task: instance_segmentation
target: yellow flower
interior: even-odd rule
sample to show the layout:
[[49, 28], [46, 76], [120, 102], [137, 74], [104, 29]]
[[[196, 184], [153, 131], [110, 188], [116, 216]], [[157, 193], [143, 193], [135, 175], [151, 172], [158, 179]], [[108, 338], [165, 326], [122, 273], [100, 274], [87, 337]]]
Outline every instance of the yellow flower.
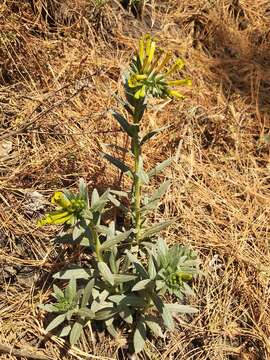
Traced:
[[132, 62], [130, 67], [130, 71], [126, 80], [126, 92], [128, 98], [132, 97], [136, 101], [140, 101], [144, 100], [146, 96], [150, 95], [154, 97], [159, 97], [164, 98], [168, 97], [173, 98], [185, 98], [179, 92], [171, 87], [178, 86], [191, 85], [191, 80], [189, 79], [176, 80], [168, 78], [173, 74], [184, 67], [184, 61], [181, 59], [177, 59], [173, 65], [168, 68], [167, 67], [172, 56], [172, 53], [165, 53], [164, 50], [157, 48], [155, 40], [150, 35], [146, 35], [139, 40], [139, 50]]
[[57, 224], [73, 224], [75, 220], [79, 217], [81, 212], [86, 206], [86, 202], [81, 197], [70, 194], [66, 194], [59, 192], [55, 192], [50, 202], [56, 207], [56, 211], [47, 214], [37, 222], [38, 226]]

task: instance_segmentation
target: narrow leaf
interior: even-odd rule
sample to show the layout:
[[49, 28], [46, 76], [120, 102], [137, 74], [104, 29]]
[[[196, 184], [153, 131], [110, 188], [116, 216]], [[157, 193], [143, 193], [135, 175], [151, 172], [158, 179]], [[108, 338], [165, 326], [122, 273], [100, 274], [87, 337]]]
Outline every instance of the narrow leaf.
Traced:
[[174, 322], [170, 311], [169, 310], [162, 301], [160, 297], [159, 296], [155, 294], [151, 294], [151, 298], [158, 311], [160, 312], [164, 322], [164, 324], [168, 329], [172, 330], [174, 327]]
[[76, 288], [77, 288], [76, 284], [76, 280], [75, 278], [71, 278], [68, 285], [65, 290], [65, 297], [70, 301], [72, 301], [74, 298], [76, 294]]
[[82, 318], [83, 317], [90, 319], [94, 319], [95, 315], [95, 313], [89, 309], [85, 307], [78, 310], [78, 316], [79, 314]]
[[102, 153], [101, 152], [102, 157], [109, 161], [110, 162], [125, 174], [130, 177], [133, 178], [133, 174], [130, 168], [120, 160], [108, 154]]
[[97, 189], [94, 188], [92, 192], [91, 199], [91, 208], [96, 204], [99, 199], [99, 195]]
[[80, 178], [79, 181], [79, 192], [81, 197], [85, 200], [88, 205], [89, 205], [89, 201], [87, 185], [84, 179], [82, 178]]
[[157, 233], [166, 228], [174, 222], [170, 220], [168, 220], [154, 225], [148, 229], [143, 232], [142, 237], [143, 238], [148, 238], [152, 236]]
[[158, 322], [153, 318], [150, 319], [152, 320], [148, 319], [150, 320], [145, 320], [145, 322], [147, 326], [154, 334], [155, 335], [158, 337], [164, 337], [163, 333], [162, 332], [161, 328]]
[[142, 139], [140, 143], [141, 147], [144, 144], [153, 137], [157, 134], [161, 132], [166, 129], [168, 129], [171, 125], [167, 126], [165, 126], [161, 128], [156, 129], [152, 131], [151, 131], [145, 135]]
[[53, 285], [53, 289], [54, 293], [51, 295], [55, 295], [53, 296], [58, 300], [59, 300], [64, 297], [64, 293], [63, 292], [59, 287], [54, 284]]
[[59, 337], [65, 337], [69, 335], [67, 334], [69, 334], [71, 330], [71, 326], [69, 325], [68, 325], [64, 327], [63, 328], [58, 334]]
[[132, 291], [136, 291], [145, 290], [147, 287], [152, 281], [151, 279], [145, 279], [140, 281], [135, 285], [133, 286]]
[[113, 274], [114, 280], [116, 284], [124, 283], [136, 280], [138, 278], [137, 275], [125, 274]]
[[145, 306], [145, 299], [141, 297], [133, 295], [113, 295], [108, 298], [108, 299], [118, 305], [129, 306], [137, 307], [141, 307]]
[[172, 161], [176, 158], [172, 157], [166, 160], [161, 163], [160, 163], [153, 169], [148, 172], [149, 177], [151, 177], [158, 174], [164, 169], [172, 163]]
[[176, 304], [165, 304], [166, 308], [171, 312], [182, 313], [190, 314], [199, 312], [198, 311], [198, 309], [188, 305]]
[[92, 290], [94, 286], [95, 282], [95, 279], [91, 279], [87, 284], [84, 289], [83, 294], [82, 300], [81, 302], [81, 306], [82, 308], [86, 307], [89, 301], [90, 297], [92, 294]]
[[98, 262], [98, 268], [103, 278], [113, 286], [114, 284], [114, 278], [112, 273], [108, 266], [105, 262]]
[[57, 327], [62, 323], [65, 321], [65, 316], [66, 318], [65, 314], [61, 314], [59, 315], [52, 320], [45, 330], [47, 332], [49, 332]]
[[117, 112], [113, 111], [111, 112], [114, 117], [118, 122], [124, 131], [131, 137], [135, 136], [134, 135], [134, 127], [131, 123], [130, 125], [127, 120], [120, 114]]
[[110, 239], [109, 239], [102, 243], [100, 247], [100, 251], [108, 250], [109, 249], [121, 242], [127, 239], [129, 236], [133, 231], [133, 229], [132, 229], [128, 231], [127, 231], [115, 236]]
[[62, 279], [67, 280], [72, 278], [77, 279], [90, 279], [93, 275], [93, 270], [89, 269], [84, 269], [79, 266], [74, 266], [73, 268], [62, 270], [58, 272], [53, 275], [53, 278], [58, 279]]
[[76, 321], [73, 326], [69, 336], [69, 340], [71, 345], [72, 345], [76, 344], [81, 334], [83, 329], [83, 326], [82, 322]]
[[140, 321], [139, 321], [136, 326], [136, 328], [134, 334], [133, 340], [135, 353], [138, 353], [142, 351], [144, 347], [145, 342], [147, 337], [146, 334], [146, 326], [144, 322]]

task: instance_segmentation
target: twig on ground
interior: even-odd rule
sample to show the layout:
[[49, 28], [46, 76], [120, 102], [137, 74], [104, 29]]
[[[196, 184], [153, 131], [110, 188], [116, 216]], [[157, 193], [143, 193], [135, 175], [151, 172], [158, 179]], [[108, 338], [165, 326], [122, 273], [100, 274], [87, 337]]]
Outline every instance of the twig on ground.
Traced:
[[42, 354], [35, 351], [33, 351], [22, 349], [18, 349], [14, 348], [14, 346], [6, 344], [1, 344], [0, 342], [0, 353], [7, 353], [14, 356], [18, 357], [22, 357], [30, 359], [45, 360], [50, 360], [50, 358]]

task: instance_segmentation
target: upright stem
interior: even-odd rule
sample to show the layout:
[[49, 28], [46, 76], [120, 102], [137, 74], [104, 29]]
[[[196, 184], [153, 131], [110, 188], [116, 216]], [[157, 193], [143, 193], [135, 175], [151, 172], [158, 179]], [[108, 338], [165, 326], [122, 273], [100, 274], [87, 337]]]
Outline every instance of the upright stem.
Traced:
[[139, 122], [142, 116], [142, 107], [141, 109], [142, 104], [137, 104], [139, 105], [135, 107], [133, 119], [136, 126], [136, 131], [133, 140], [133, 148], [135, 159], [135, 169], [134, 186], [133, 191], [134, 189], [134, 198], [135, 196], [134, 203], [135, 218], [136, 240], [138, 244], [140, 242], [141, 220], [140, 206], [141, 204], [141, 183], [140, 178], [138, 175], [140, 168], [140, 159], [141, 151], [139, 137]]
[[134, 139], [134, 145], [133, 143], [134, 148], [135, 164], [135, 168], [134, 189], [134, 193], [135, 201], [134, 200], [135, 217], [136, 238], [137, 243], [139, 243], [140, 239], [141, 216], [140, 213], [141, 193], [141, 184], [139, 176], [137, 175], [139, 170], [139, 165], [140, 149], [138, 133], [137, 132], [137, 136]]
[[92, 229], [93, 239], [94, 237], [95, 250], [98, 262], [99, 261], [103, 261], [103, 259], [102, 255], [100, 251], [100, 243], [98, 235], [95, 229]]

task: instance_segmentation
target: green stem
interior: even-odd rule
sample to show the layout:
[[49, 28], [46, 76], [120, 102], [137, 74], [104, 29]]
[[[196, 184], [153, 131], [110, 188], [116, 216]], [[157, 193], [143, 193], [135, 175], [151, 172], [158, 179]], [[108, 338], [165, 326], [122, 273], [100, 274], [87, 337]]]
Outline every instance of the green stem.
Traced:
[[135, 220], [136, 236], [136, 240], [138, 244], [140, 241], [140, 237], [141, 217], [140, 211], [141, 195], [141, 184], [139, 176], [137, 175], [139, 170], [139, 166], [140, 148], [139, 144], [138, 133], [136, 137], [134, 140], [134, 148], [135, 164], [135, 168], [134, 189], [134, 193], [135, 201], [134, 205], [135, 211]]
[[138, 243], [140, 242], [141, 220], [140, 206], [141, 204], [141, 183], [140, 179], [138, 175], [140, 168], [140, 160], [141, 150], [139, 138], [139, 122], [143, 114], [142, 107], [143, 106], [140, 102], [136, 107], [135, 105], [133, 120], [135, 125], [137, 125], [135, 134], [133, 140], [133, 149], [135, 160], [135, 172], [133, 188], [134, 192], [133, 192], [135, 200], [134, 201], [135, 222], [136, 236], [136, 242]]
[[100, 244], [99, 237], [96, 231], [96, 230], [93, 229], [92, 232], [95, 246], [95, 250], [98, 262], [99, 261], [103, 261], [102, 253], [100, 251]]

